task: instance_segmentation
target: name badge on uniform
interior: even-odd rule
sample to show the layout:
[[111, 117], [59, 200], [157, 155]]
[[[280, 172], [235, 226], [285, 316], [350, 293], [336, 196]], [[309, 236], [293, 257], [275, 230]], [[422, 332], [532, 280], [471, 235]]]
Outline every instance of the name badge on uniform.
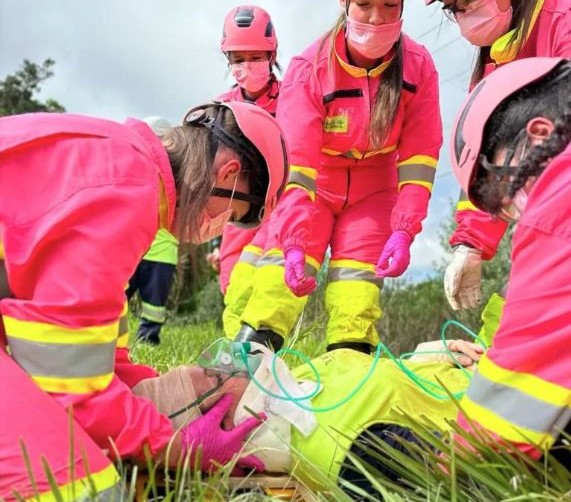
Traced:
[[324, 131], [330, 133], [347, 133], [348, 129], [348, 115], [338, 115], [336, 116], [329, 116], [325, 118], [324, 127]]

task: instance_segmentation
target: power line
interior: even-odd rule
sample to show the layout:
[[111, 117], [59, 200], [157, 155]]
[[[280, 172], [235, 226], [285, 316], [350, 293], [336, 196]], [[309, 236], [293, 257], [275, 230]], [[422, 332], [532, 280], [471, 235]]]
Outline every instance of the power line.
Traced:
[[438, 24], [430, 28], [424, 32], [417, 36], [415, 36], [412, 38], [416, 41], [420, 40], [421, 39], [431, 33], [436, 29], [441, 27], [442, 26], [442, 22], [439, 22]]
[[457, 36], [448, 42], [437, 48], [429, 52], [433, 55], [437, 53], [446, 48], [461, 38], [461, 35], [459, 35]]

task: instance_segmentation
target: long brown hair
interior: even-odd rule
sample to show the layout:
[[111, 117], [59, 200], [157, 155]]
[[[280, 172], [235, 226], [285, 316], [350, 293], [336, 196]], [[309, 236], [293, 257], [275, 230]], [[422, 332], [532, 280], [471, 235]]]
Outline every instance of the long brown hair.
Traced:
[[[521, 39], [520, 46], [515, 48], [519, 51], [525, 43], [527, 34], [531, 25], [534, 10], [537, 4], [538, 0], [511, 0], [513, 12], [509, 30], [514, 30], [508, 42], [507, 50], [511, 50], [518, 40], [518, 36]], [[476, 85], [483, 77], [486, 64], [489, 60], [490, 56], [490, 46], [479, 48], [476, 57], [476, 61], [471, 78], [471, 86]]]
[[[382, 74], [371, 112], [371, 119], [369, 125], [369, 136], [372, 148], [380, 148], [388, 137], [399, 105], [403, 83], [403, 62], [402, 33], [394, 47], [394, 55], [388, 66]], [[330, 45], [329, 60], [329, 72], [334, 78], [335, 60], [335, 40], [339, 31], [346, 28], [346, 13], [342, 12], [329, 32], [323, 37], [321, 48], [328, 40]], [[347, 0], [347, 10], [350, 1]]]
[[[177, 195], [176, 220], [176, 230], [180, 239], [185, 242], [197, 233], [200, 222], [200, 217], [206, 206], [212, 188], [215, 181], [215, 173], [213, 168], [212, 133], [204, 127], [195, 127], [188, 125], [175, 127], [161, 137], [162, 142], [167, 152], [174, 176]], [[222, 122], [225, 130], [230, 134], [236, 137], [244, 137], [236, 122], [234, 115], [229, 108], [213, 106], [204, 110], [208, 117], [214, 117], [219, 113], [223, 114]], [[246, 162], [237, 151], [243, 166]], [[218, 148], [230, 148], [221, 143]], [[241, 172], [248, 171], [246, 167]]]

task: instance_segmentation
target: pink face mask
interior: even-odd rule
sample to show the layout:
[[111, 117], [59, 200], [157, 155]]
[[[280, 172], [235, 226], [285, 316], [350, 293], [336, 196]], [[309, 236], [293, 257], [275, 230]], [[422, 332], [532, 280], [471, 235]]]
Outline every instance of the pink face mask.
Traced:
[[[224, 226], [229, 223], [233, 215], [232, 203], [238, 179], [238, 174], [235, 178], [232, 194], [229, 201], [227, 209], [221, 213], [215, 216], [211, 216], [207, 209], [205, 208], [202, 214], [197, 235], [191, 238], [192, 243], [197, 244], [208, 242], [223, 233]], [[211, 190], [215, 188], [215, 183]]]
[[358, 52], [364, 57], [372, 60], [380, 58], [387, 54], [399, 38], [402, 26], [402, 20], [392, 23], [387, 23], [379, 25], [374, 25], [357, 21], [347, 16], [346, 21], [346, 37], [350, 46]]
[[269, 61], [266, 60], [262, 61], [255, 61], [231, 64], [231, 74], [236, 80], [239, 86], [250, 92], [257, 92], [264, 88], [269, 82], [271, 73]]
[[473, 45], [481, 47], [486, 46], [491, 46], [494, 42], [508, 31], [512, 17], [512, 7], [503, 12], [499, 10], [496, 0], [476, 0], [468, 5], [465, 11], [461, 12], [456, 12], [454, 15], [462, 35], [467, 40]]
[[199, 244], [207, 242], [222, 234], [224, 227], [230, 220], [233, 214], [233, 210], [229, 207], [227, 210], [213, 217], [205, 210], [202, 214], [198, 234], [191, 240], [195, 244]]
[[501, 218], [510, 222], [515, 222], [519, 221], [527, 205], [528, 199], [529, 197], [527, 192], [524, 188], [520, 188], [515, 194], [511, 202], [508, 206], [501, 209]]

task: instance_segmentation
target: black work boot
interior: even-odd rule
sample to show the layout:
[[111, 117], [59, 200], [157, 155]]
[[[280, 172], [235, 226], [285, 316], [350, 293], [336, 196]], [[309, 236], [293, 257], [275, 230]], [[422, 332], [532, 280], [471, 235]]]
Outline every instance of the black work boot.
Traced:
[[328, 353], [329, 352], [338, 349], [350, 349], [355, 350], [369, 355], [373, 352], [373, 347], [369, 343], [363, 342], [338, 342], [340, 343], [329, 344], [326, 349]]
[[237, 342], [255, 342], [266, 346], [275, 352], [279, 351], [282, 347], [284, 343], [283, 337], [271, 330], [267, 329], [262, 329], [256, 330], [247, 324], [243, 323], [239, 331], [234, 340]]

